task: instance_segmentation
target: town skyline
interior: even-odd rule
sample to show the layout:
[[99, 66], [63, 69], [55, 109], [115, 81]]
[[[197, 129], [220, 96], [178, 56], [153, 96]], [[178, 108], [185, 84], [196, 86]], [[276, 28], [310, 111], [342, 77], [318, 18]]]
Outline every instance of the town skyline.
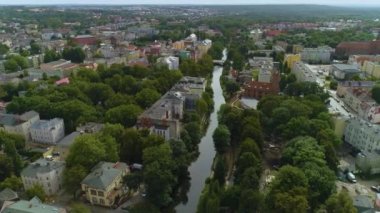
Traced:
[[285, 1], [275, 0], [241, 0], [232, 2], [224, 0], [219, 1], [215, 0], [199, 1], [201, 0], [181, 0], [183, 1], [169, 0], [162, 1], [154, 0], [142, 0], [138, 1], [124, 0], [115, 0], [111, 2], [104, 0], [83, 0], [79, 1], [71, 0], [42, 0], [38, 1], [32, 0], [16, 0], [11, 2], [0, 2], [0, 5], [317, 5], [336, 6], [353, 7], [380, 6], [379, 2], [375, 0], [360, 1], [356, 0], [337, 0], [333, 1], [323, 0], [319, 1], [313, 0], [307, 2], [298, 0], [289, 0]]

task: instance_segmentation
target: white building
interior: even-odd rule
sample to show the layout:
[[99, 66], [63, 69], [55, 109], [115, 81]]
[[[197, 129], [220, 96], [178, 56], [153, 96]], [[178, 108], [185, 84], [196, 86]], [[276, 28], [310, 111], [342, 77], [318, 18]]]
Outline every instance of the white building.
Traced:
[[178, 70], [179, 68], [179, 59], [178, 57], [170, 56], [169, 57], [165, 57], [161, 58], [158, 59], [158, 63], [159, 63], [163, 64], [167, 66], [169, 70]]
[[350, 144], [354, 147], [364, 152], [373, 152], [377, 150], [380, 150], [380, 127], [379, 125], [375, 125], [362, 119], [354, 118], [356, 119], [351, 119], [345, 129], [344, 137], [346, 142]]
[[0, 113], [0, 126], [7, 132], [24, 136], [26, 138], [25, 139], [29, 140], [30, 138], [30, 133], [29, 135], [30, 128], [34, 123], [40, 120], [39, 114], [37, 112], [33, 111], [29, 111], [20, 115], [10, 114], [6, 114]]
[[36, 142], [54, 144], [64, 137], [64, 123], [63, 119], [59, 118], [53, 118], [55, 119], [47, 120], [40, 120], [34, 123], [30, 128], [30, 132], [32, 140]]
[[263, 36], [263, 31], [260, 29], [253, 29], [255, 30], [251, 30], [250, 33], [249, 37], [253, 39], [254, 40], [260, 40]]
[[306, 67], [306, 64], [302, 62], [295, 62], [293, 66], [291, 72], [295, 75], [298, 82], [317, 82], [317, 77], [307, 65]]
[[304, 48], [301, 52], [301, 60], [307, 63], [311, 63], [316, 64], [314, 63], [323, 64], [329, 64], [331, 61], [331, 54], [335, 51], [333, 48], [326, 46], [321, 46], [323, 47], [313, 48]]
[[37, 184], [42, 186], [44, 190], [47, 195], [51, 195], [55, 194], [62, 189], [63, 172], [65, 167], [65, 162], [59, 161], [49, 161], [45, 159], [40, 159], [32, 163], [22, 170], [21, 174], [21, 178], [25, 189], [26, 190], [32, 187]]

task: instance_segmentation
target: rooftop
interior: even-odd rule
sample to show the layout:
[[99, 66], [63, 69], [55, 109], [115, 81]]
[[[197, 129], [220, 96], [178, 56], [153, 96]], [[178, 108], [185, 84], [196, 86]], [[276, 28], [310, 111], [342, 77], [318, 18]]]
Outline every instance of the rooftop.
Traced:
[[33, 125], [32, 123], [31, 129], [48, 129], [52, 130], [58, 125], [61, 123], [63, 123], [63, 119], [59, 118], [53, 118], [55, 119], [47, 120], [42, 120], [36, 121]]
[[58, 142], [57, 146], [64, 147], [70, 147], [74, 142], [77, 137], [81, 135], [81, 133], [75, 131], [68, 135], [63, 138]]
[[6, 188], [0, 192], [0, 201], [9, 201], [13, 200], [18, 199], [18, 197], [17, 193], [12, 190], [13, 189]]
[[21, 175], [21, 176], [34, 177], [38, 174], [41, 173], [48, 173], [55, 170], [63, 168], [65, 166], [65, 162], [59, 161], [49, 161], [45, 159], [42, 158], [30, 164], [24, 169], [22, 170]]
[[7, 206], [2, 213], [63, 213], [67, 211], [65, 209], [49, 205], [44, 204], [36, 197], [35, 197], [29, 201], [21, 200]]
[[342, 71], [347, 72], [356, 73], [361, 71], [359, 70], [358, 70], [356, 66], [348, 64], [333, 64], [332, 67]]
[[90, 174], [86, 176], [86, 177], [81, 183], [93, 188], [105, 190], [115, 179], [117, 177], [124, 171], [128, 171], [128, 165], [124, 163], [120, 162], [113, 163], [107, 162], [99, 162], [92, 170]]
[[20, 115], [14, 114], [10, 114], [0, 113], [0, 125], [15, 126], [25, 122], [36, 116], [40, 116], [39, 115], [37, 112], [33, 111], [29, 111]]

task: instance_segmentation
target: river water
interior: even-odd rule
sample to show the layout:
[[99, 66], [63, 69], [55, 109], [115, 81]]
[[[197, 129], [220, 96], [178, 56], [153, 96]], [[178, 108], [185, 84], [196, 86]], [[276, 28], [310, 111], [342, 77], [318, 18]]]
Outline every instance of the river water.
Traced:
[[[199, 145], [199, 156], [196, 161], [191, 164], [188, 170], [191, 178], [190, 183], [190, 188], [187, 195], [189, 201], [185, 204], [181, 203], [175, 208], [177, 213], [195, 213], [196, 211], [200, 195], [205, 185], [205, 180], [210, 176], [211, 172], [211, 167], [216, 153], [214, 147], [212, 136], [214, 131], [218, 125], [217, 113], [219, 110], [221, 105], [225, 103], [225, 101], [220, 83], [220, 78], [223, 71], [223, 67], [219, 66], [214, 66], [214, 68], [211, 87], [212, 87], [214, 94], [213, 101], [214, 99], [214, 110], [210, 116], [210, 120], [208, 128], [206, 133], [202, 139]], [[224, 50], [222, 60], [226, 60], [227, 55], [226, 50]]]

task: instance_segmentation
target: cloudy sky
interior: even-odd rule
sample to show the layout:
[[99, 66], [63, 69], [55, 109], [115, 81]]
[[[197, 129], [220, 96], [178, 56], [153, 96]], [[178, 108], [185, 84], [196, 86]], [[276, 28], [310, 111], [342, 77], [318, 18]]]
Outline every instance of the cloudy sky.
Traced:
[[377, 5], [380, 6], [380, 0], [305, 0], [242, 0], [184, 0], [0, 0], [0, 4], [64, 4], [314, 4], [335, 5], [348, 6], [352, 5], [365, 6]]

